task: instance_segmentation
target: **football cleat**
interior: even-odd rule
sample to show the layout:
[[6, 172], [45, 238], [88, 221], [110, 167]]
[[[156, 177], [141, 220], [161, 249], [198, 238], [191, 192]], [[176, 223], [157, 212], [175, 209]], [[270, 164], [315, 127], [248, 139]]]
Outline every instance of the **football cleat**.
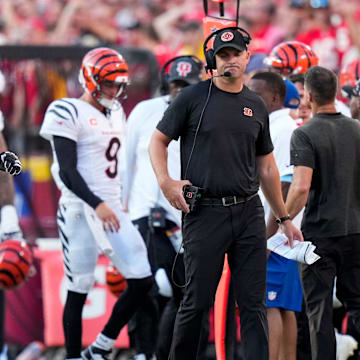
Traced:
[[103, 350], [92, 345], [88, 347], [83, 351], [82, 350], [81, 355], [82, 359], [87, 360], [110, 360], [110, 357], [112, 350]]
[[337, 348], [336, 353], [336, 359], [339, 360], [345, 360], [349, 358], [350, 356], [354, 355], [354, 353], [358, 346], [357, 342], [352, 336], [344, 334], [339, 334], [335, 328], [336, 342], [337, 346], [335, 347]]

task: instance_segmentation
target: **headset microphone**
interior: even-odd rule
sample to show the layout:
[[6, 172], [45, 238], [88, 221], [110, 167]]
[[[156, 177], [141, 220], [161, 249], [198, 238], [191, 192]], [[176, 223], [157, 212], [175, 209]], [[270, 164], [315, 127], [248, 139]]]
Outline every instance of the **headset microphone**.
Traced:
[[232, 75], [231, 72], [227, 71], [222, 74], [213, 76], [214, 77], [225, 77], [229, 78], [233, 76]]

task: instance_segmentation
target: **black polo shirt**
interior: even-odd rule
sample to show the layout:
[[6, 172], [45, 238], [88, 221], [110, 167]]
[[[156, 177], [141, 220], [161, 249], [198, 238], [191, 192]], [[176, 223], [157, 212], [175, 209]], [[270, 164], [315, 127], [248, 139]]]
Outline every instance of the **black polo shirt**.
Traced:
[[291, 141], [291, 164], [305, 166], [313, 169], [312, 183], [302, 223], [302, 229], [306, 238], [317, 237], [332, 237], [360, 233], [360, 122], [338, 113], [330, 114], [321, 113], [316, 115], [312, 120], [294, 131]]
[[[220, 90], [212, 83], [209, 101], [205, 109], [186, 177], [193, 185], [204, 187], [213, 196], [226, 196], [233, 195], [246, 196], [256, 193], [259, 187], [258, 172], [256, 162], [256, 156], [269, 154], [273, 149], [269, 131], [269, 123], [268, 114], [262, 99], [244, 86], [242, 91], [238, 93], [231, 93]], [[193, 146], [195, 133], [209, 92], [210, 79], [183, 89], [166, 111], [163, 118], [158, 125], [157, 129], [171, 138], [176, 140], [181, 136], [181, 155], [182, 177], [183, 179], [191, 150]]]

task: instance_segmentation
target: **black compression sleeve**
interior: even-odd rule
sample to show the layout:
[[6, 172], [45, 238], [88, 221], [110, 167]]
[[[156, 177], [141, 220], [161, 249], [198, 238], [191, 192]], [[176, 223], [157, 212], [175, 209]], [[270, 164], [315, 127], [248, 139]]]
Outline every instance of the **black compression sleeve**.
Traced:
[[55, 151], [58, 161], [60, 169], [59, 175], [61, 179], [64, 183], [66, 187], [70, 189], [73, 193], [88, 204], [95, 209], [103, 200], [94, 194], [89, 188], [80, 174], [77, 169], [77, 149], [76, 142], [70, 139], [63, 137], [58, 136], [54, 136], [54, 143]]

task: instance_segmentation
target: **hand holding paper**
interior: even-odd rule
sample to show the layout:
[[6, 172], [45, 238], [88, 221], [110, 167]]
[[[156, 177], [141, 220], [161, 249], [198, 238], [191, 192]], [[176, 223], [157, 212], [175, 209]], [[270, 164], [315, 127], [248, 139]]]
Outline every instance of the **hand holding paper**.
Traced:
[[294, 239], [294, 246], [292, 249], [288, 244], [288, 240], [285, 235], [277, 232], [274, 236], [270, 237], [267, 241], [267, 248], [272, 251], [288, 259], [294, 260], [306, 264], [311, 265], [321, 257], [314, 253], [316, 247], [310, 241], [306, 241], [300, 242]]

